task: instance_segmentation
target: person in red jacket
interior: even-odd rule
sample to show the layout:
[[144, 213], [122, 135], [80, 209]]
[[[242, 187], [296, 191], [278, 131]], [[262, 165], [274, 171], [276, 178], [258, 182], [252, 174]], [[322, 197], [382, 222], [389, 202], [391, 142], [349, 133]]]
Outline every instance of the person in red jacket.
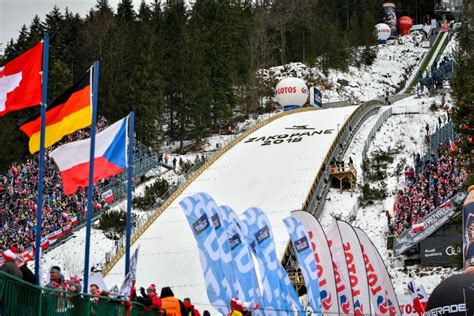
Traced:
[[184, 306], [186, 310], [186, 316], [200, 316], [200, 314], [198, 310], [194, 308], [194, 305], [192, 305], [190, 298], [185, 298], [183, 301]]
[[162, 304], [162, 302], [159, 296], [157, 295], [156, 290], [156, 286], [155, 284], [151, 284], [147, 289], [145, 294], [145, 292], [144, 288], [140, 288], [140, 290], [142, 297], [137, 297], [137, 301], [142, 304], [146, 306], [152, 307], [161, 308]]

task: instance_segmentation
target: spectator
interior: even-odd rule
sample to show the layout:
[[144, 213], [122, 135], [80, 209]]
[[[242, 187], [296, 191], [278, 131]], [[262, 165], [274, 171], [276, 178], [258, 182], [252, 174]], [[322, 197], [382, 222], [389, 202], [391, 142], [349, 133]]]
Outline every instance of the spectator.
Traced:
[[160, 295], [162, 303], [162, 308], [165, 310], [167, 315], [184, 316], [186, 315], [186, 311], [184, 305], [182, 301], [174, 297], [174, 294], [170, 287], [163, 287], [161, 291], [161, 295]]
[[245, 302], [240, 300], [236, 297], [230, 301], [231, 312], [227, 315], [230, 316], [251, 316], [252, 314], [250, 310], [251, 308], [253, 309], [257, 309], [260, 305], [256, 304], [252, 306], [250, 302]]
[[210, 312], [206, 310], [204, 310], [203, 315], [204, 316], [211, 316]]
[[457, 168], [457, 162], [454, 158], [441, 155], [438, 159], [432, 157], [427, 161], [421, 162], [420, 171], [416, 176], [412, 171], [412, 167], [407, 166], [405, 170], [406, 187], [399, 189], [395, 199], [392, 223], [392, 230], [395, 235], [401, 234], [404, 230], [409, 228], [450, 198], [455, 195], [459, 186], [465, 179], [466, 173]]
[[155, 284], [151, 284], [147, 289], [145, 293], [145, 288], [141, 287], [140, 290], [141, 297], [137, 297], [137, 301], [142, 304], [149, 307], [161, 308], [162, 304], [162, 302], [160, 298], [157, 294], [156, 292], [156, 288]]
[[183, 300], [183, 304], [185, 308], [186, 312], [185, 316], [200, 316], [200, 314], [198, 310], [194, 308], [194, 305], [192, 305], [190, 298], [186, 298]]
[[50, 270], [50, 283], [45, 286], [47, 288], [59, 289], [60, 290], [65, 290], [66, 287], [64, 283], [64, 277], [61, 273], [61, 269], [57, 266], [53, 266]]
[[32, 284], [36, 284], [36, 279], [34, 273], [29, 269], [23, 256], [24, 255], [18, 254], [16, 256], [16, 263], [18, 267], [22, 273], [23, 277], [23, 280], [27, 282]]
[[21, 271], [17, 266], [15, 262], [16, 256], [14, 252], [9, 249], [2, 252], [3, 262], [4, 262], [2, 266], [1, 265], [1, 270], [18, 278], [21, 279], [23, 278], [23, 275]]

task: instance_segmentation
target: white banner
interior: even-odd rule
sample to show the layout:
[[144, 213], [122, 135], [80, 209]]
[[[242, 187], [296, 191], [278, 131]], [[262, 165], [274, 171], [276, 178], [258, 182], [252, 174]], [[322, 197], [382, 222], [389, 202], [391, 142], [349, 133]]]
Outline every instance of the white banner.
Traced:
[[353, 297], [355, 314], [358, 315], [372, 314], [366, 270], [362, 251], [359, 240], [353, 228], [346, 221], [338, 221], [336, 222], [340, 232], [342, 241], [351, 284]]
[[136, 279], [136, 275], [137, 267], [138, 255], [139, 247], [138, 245], [130, 259], [130, 262], [129, 271], [127, 274], [122, 284], [119, 292], [119, 296], [122, 297], [130, 297], [130, 292], [135, 283]]
[[334, 272], [336, 279], [336, 283], [340, 306], [340, 314], [354, 314], [354, 308], [349, 275], [342, 241], [336, 221], [333, 221], [327, 231], [327, 237], [333, 260], [334, 266]]
[[367, 273], [368, 283], [372, 302], [377, 314], [388, 315], [400, 315], [401, 313], [397, 298], [389, 275], [387, 270], [378, 251], [373, 244], [364, 231], [356, 227], [354, 229], [359, 239], [363, 252]]
[[325, 313], [337, 315], [339, 313], [338, 294], [336, 288], [336, 282], [330, 249], [324, 231], [319, 222], [311, 213], [303, 211], [295, 211], [290, 214], [300, 220], [308, 232], [315, 257], [317, 265], [322, 308]]

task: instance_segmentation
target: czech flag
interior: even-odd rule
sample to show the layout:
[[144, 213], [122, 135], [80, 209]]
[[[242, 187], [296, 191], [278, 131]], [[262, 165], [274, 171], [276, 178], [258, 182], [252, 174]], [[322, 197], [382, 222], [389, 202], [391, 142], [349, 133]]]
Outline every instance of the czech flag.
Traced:
[[[101, 180], [118, 174], [125, 170], [127, 166], [128, 126], [128, 116], [110, 126], [96, 135], [94, 162], [94, 184]], [[55, 149], [50, 155], [58, 166], [62, 179], [64, 194], [68, 195], [76, 192], [79, 187], [86, 187], [89, 182], [89, 168], [90, 146], [91, 138], [66, 144]]]
[[42, 80], [41, 76], [42, 66], [42, 58], [43, 44], [41, 41], [32, 48], [6, 64], [0, 68], [0, 117], [12, 111], [16, 111], [25, 108], [40, 105], [42, 96], [41, 87]]
[[[61, 140], [63, 137], [83, 128], [90, 126], [92, 122], [92, 97], [91, 92], [92, 72], [92, 67], [80, 80], [70, 87], [52, 102], [48, 107], [46, 113], [45, 138], [45, 148], [49, 147]], [[30, 118], [21, 122], [20, 130], [24, 132], [29, 138], [29, 150], [32, 155], [40, 150], [40, 136], [41, 118], [40, 113], [38, 113]]]

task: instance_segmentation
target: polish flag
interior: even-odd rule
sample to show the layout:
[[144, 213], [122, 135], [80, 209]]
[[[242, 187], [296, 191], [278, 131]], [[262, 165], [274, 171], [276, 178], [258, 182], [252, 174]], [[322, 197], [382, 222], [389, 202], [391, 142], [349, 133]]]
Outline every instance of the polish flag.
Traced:
[[428, 297], [422, 285], [418, 286], [416, 284], [414, 279], [410, 279], [407, 285], [408, 285], [408, 289], [413, 301], [413, 305], [416, 313], [421, 316], [422, 315], [426, 312], [426, 308], [428, 300]]
[[45, 238], [44, 236], [41, 240], [41, 249], [44, 250], [48, 248], [49, 246], [49, 239], [47, 235]]
[[6, 64], [0, 68], [0, 117], [10, 112], [38, 105], [41, 103], [41, 80], [43, 42], [40, 42], [32, 48]]
[[[96, 183], [102, 179], [105, 179], [118, 174], [125, 170], [127, 163], [127, 153], [128, 137], [127, 133], [128, 121], [128, 116], [122, 120], [118, 121], [96, 135], [94, 167], [94, 176], [93, 183]], [[64, 193], [67, 195], [75, 193], [79, 187], [86, 187], [89, 181], [90, 138], [66, 144], [54, 150], [50, 155], [58, 166], [62, 180]]]
[[424, 223], [422, 222], [418, 223], [416, 223], [412, 225], [412, 227], [411, 232], [416, 233], [417, 233], [423, 230], [424, 228]]
[[75, 217], [71, 217], [70, 221], [71, 219], [70, 225], [75, 226], [73, 225], [77, 225], [78, 221], [78, 220], [77, 216], [73, 216]]

